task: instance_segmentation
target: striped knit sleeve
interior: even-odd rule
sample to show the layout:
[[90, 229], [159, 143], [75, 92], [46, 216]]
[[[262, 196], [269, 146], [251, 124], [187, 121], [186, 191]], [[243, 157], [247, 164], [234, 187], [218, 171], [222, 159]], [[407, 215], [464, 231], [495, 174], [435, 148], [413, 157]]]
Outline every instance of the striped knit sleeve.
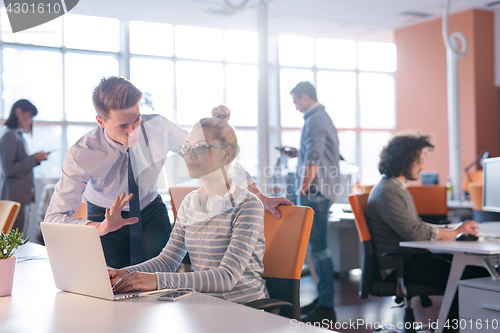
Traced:
[[185, 223], [181, 220], [186, 216], [182, 213], [184, 205], [181, 205], [178, 216], [177, 222], [176, 222], [169, 239], [166, 245], [160, 254], [156, 257], [137, 265], [126, 267], [129, 272], [133, 272], [135, 271], [152, 273], [159, 272], [175, 272], [182, 261], [187, 252], [185, 244]]
[[234, 217], [232, 223], [233, 227], [229, 244], [220, 264], [217, 268], [195, 272], [181, 273], [157, 273], [158, 289], [172, 288], [191, 288], [200, 292], [206, 292], [217, 293], [230, 291], [237, 284], [248, 265], [255, 248], [259, 235], [263, 229], [263, 219], [264, 211], [261, 203], [255, 196], [251, 199], [243, 202], [234, 215], [227, 214]]

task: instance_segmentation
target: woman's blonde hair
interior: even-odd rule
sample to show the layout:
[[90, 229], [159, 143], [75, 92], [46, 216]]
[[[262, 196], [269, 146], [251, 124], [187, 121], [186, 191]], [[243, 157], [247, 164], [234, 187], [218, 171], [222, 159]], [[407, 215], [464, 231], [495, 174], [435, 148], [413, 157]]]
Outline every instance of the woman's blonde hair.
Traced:
[[208, 132], [213, 139], [233, 148], [233, 154], [228, 163], [232, 162], [237, 156], [239, 152], [238, 140], [234, 128], [229, 124], [230, 114], [230, 110], [224, 105], [219, 105], [211, 110], [212, 118], [203, 118], [192, 127], [195, 128], [200, 127], [203, 131], [206, 138]]

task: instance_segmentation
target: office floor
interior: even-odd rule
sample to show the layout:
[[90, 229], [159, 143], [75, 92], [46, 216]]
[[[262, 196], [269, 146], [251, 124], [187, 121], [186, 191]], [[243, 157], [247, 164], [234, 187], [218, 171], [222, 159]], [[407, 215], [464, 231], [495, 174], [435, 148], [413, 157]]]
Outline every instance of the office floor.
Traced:
[[[359, 275], [355, 273], [359, 270], [354, 270], [348, 275], [335, 278], [335, 307], [337, 319], [337, 325], [343, 325], [344, 328], [337, 326], [335, 330], [342, 333], [349, 333], [354, 332], [361, 333], [374, 332], [376, 328], [370, 329], [370, 325], [374, 325], [381, 322], [396, 325], [403, 322], [404, 310], [398, 307], [392, 308], [397, 305], [391, 297], [374, 297], [370, 296], [366, 299], [360, 299], [358, 296]], [[433, 303], [432, 307], [424, 309], [420, 306], [420, 302], [418, 298], [414, 298], [412, 304], [414, 308], [415, 318], [417, 322], [421, 322], [427, 324], [437, 318], [442, 297], [435, 296], [431, 298]], [[301, 278], [301, 305], [303, 306], [308, 304], [316, 298], [317, 293], [315, 284], [311, 276], [308, 275]]]

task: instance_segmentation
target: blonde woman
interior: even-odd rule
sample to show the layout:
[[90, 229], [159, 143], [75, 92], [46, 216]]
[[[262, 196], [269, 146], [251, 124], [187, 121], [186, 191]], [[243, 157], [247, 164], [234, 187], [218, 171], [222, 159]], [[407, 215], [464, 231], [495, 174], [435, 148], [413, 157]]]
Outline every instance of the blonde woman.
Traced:
[[[121, 293], [136, 289], [146, 291], [158, 289], [189, 288], [231, 301], [241, 303], [268, 297], [268, 293], [262, 278], [263, 268], [262, 262], [265, 245], [263, 223], [264, 209], [259, 199], [247, 190], [236, 185], [227, 175], [227, 171], [238, 152], [238, 141], [234, 130], [228, 122], [230, 115], [229, 109], [223, 105], [212, 109], [212, 117], [202, 119], [194, 125], [185, 144], [179, 148], [191, 177], [201, 179], [202, 187], [187, 196], [180, 207], [176, 224], [172, 232], [170, 239], [160, 255], [141, 264], [117, 270], [109, 269], [109, 273], [115, 292]], [[174, 273], [187, 252], [189, 252], [194, 272]]]

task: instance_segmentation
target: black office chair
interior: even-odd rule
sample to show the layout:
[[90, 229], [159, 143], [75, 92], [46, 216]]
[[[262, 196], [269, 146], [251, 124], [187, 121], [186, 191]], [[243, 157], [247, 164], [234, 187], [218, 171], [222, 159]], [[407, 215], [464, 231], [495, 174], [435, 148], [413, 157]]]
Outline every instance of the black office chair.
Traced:
[[[416, 332], [413, 326], [415, 319], [411, 303], [411, 299], [416, 296], [421, 296], [422, 306], [427, 307], [433, 305], [427, 296], [436, 295], [444, 295], [444, 289], [422, 285], [404, 283], [404, 260], [407, 255], [423, 254], [426, 250], [412, 249], [399, 249], [386, 254], [395, 258], [395, 266], [397, 278], [397, 282], [386, 282], [382, 280], [377, 263], [369, 230], [365, 219], [364, 212], [366, 208], [369, 194], [364, 192], [363, 194], [353, 194], [348, 196], [355, 218], [355, 222], [362, 245], [362, 273], [359, 288], [359, 298], [366, 299], [369, 295], [378, 296], [396, 296], [396, 303], [403, 303], [405, 310], [404, 318], [405, 328], [403, 332], [408, 333], [412, 333]], [[411, 328], [407, 329], [406, 323], [412, 323]]]

